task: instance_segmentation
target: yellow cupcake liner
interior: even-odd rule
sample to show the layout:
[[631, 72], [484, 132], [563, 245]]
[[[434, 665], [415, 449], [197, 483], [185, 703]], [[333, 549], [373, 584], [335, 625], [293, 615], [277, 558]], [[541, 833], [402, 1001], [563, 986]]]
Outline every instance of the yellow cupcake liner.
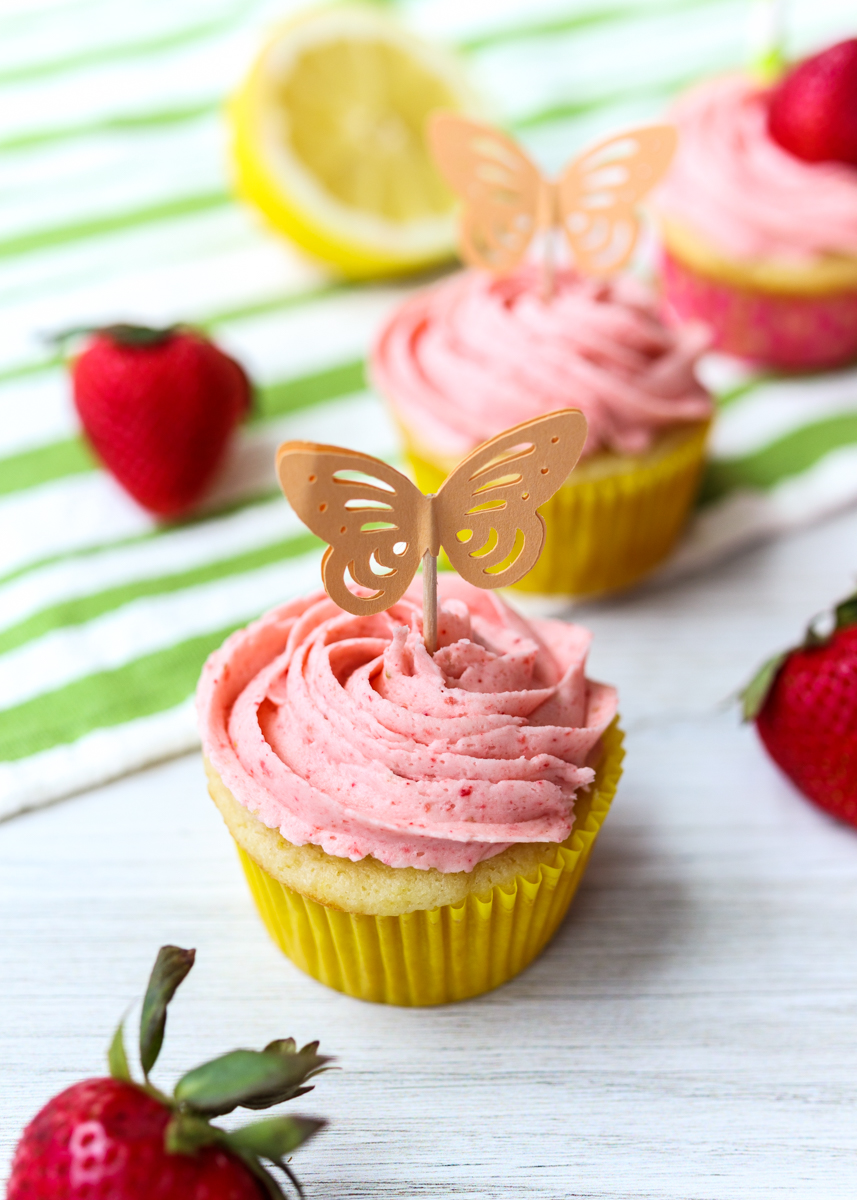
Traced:
[[534, 878], [518, 875], [508, 885], [498, 885], [483, 895], [469, 894], [462, 903], [392, 916], [374, 916], [347, 912], [317, 902], [278, 882], [239, 847], [239, 855], [254, 899], [271, 938], [298, 967], [327, 986], [363, 1000], [406, 1006], [436, 1005], [478, 996], [513, 978], [533, 961], [557, 930], [583, 876], [592, 848], [613, 800], [622, 771], [623, 735], [616, 722], [604, 734], [604, 753], [590, 792], [577, 797], [574, 829], [565, 843], [547, 848]]
[[[539, 511], [546, 521], [546, 542], [538, 563], [514, 588], [527, 592], [589, 596], [627, 588], [646, 576], [667, 558], [679, 537], [699, 485], [709, 422], [696, 422], [680, 435], [666, 435], [652, 451], [638, 459], [615, 458], [616, 467], [600, 471], [597, 459], [584, 463]], [[418, 448], [405, 430], [406, 453], [418, 486], [426, 493], [437, 491], [452, 466]]]

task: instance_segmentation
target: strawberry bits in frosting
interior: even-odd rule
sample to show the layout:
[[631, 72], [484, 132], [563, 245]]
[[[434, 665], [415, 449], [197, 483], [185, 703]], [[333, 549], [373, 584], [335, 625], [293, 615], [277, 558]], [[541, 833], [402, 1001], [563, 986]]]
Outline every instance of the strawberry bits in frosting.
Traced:
[[661, 321], [655, 296], [635, 278], [624, 276], [611, 280], [588, 279], [568, 270], [557, 274], [555, 295], [544, 300], [538, 270], [529, 266], [501, 279], [476, 271], [465, 271], [415, 295], [395, 312], [380, 334], [371, 359], [372, 379], [409, 435], [441, 457], [459, 459], [485, 439], [519, 423], [565, 407], [579, 408], [587, 418], [589, 430], [584, 456], [605, 450], [633, 456], [647, 452], [662, 431], [683, 423], [708, 420], [712, 410], [710, 398], [695, 377], [695, 366], [709, 336], [701, 325], [672, 329]]
[[465, 872], [515, 843], [564, 841], [572, 829], [575, 791], [592, 783], [602, 734], [616, 714], [615, 689], [586, 680], [584, 669], [591, 635], [581, 627], [554, 621], [525, 621], [493, 595], [450, 577], [442, 579], [438, 650], [432, 659], [423, 646], [420, 605], [410, 597], [372, 618], [347, 615], [322, 593], [284, 605], [229, 638], [205, 665], [197, 699], [204, 752], [238, 802], [294, 845], [316, 844], [332, 855], [357, 860], [369, 855], [389, 865]]

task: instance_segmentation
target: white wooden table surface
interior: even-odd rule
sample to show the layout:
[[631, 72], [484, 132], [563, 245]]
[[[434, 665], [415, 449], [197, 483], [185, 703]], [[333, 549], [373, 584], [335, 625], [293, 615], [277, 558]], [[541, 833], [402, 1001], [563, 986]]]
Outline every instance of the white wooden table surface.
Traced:
[[754, 735], [720, 704], [767, 653], [797, 638], [807, 617], [849, 591], [857, 566], [857, 512], [681, 583], [580, 610], [596, 633], [591, 673], [619, 684], [628, 739], [627, 772], [571, 914], [547, 953], [518, 980], [476, 1001], [436, 1010], [402, 1010], [364, 1004], [336, 994], [302, 975], [269, 942], [249, 899], [229, 837], [206, 795], [199, 759], [192, 755], [0, 826], [0, 1179], [21, 1126], [50, 1095], [83, 1076], [102, 1073], [106, 1043], [122, 1010], [141, 990], [157, 947], [166, 940], [199, 948], [197, 965], [172, 1009], [160, 1079], [222, 1050], [291, 1034], [338, 1054], [342, 1072], [325, 1076], [295, 1110], [329, 1115], [333, 1125], [294, 1161], [310, 1197], [567, 1197], [833, 1200], [857, 1195], [857, 833], [834, 823], [799, 798], [765, 759]]

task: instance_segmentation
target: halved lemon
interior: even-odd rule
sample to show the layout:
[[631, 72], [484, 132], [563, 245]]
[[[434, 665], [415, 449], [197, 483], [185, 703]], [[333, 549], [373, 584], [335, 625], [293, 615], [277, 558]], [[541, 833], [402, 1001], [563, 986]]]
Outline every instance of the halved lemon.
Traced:
[[435, 169], [425, 137], [426, 118], [437, 109], [477, 112], [479, 106], [456, 60], [447, 52], [412, 35], [384, 12], [369, 7], [345, 5], [310, 11], [280, 27], [263, 50], [231, 104], [232, 149], [238, 190], [276, 227], [308, 251], [353, 278], [408, 271], [450, 258], [455, 246], [454, 199]]

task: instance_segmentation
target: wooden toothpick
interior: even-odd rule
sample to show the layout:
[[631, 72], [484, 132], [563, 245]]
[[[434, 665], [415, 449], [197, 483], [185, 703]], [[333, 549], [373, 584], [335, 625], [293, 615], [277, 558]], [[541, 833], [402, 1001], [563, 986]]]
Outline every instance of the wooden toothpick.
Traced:
[[545, 230], [543, 245], [541, 284], [542, 299], [547, 303], [553, 299], [556, 289], [556, 263], [555, 258], [556, 248], [555, 232], [553, 228]]
[[423, 579], [423, 634], [425, 647], [429, 654], [433, 655], [437, 649], [437, 558], [427, 549], [422, 559]]

